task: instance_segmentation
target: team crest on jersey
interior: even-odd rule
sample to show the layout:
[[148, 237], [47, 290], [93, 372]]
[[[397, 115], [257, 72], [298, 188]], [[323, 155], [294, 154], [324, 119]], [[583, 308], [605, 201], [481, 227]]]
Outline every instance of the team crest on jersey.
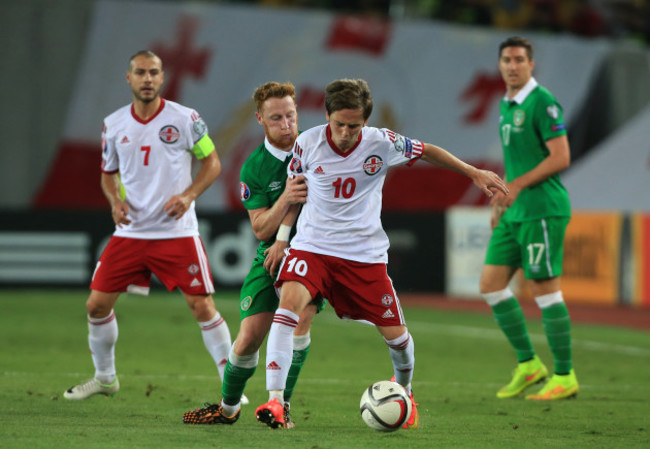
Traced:
[[190, 264], [188, 268], [188, 272], [192, 275], [194, 275], [198, 273], [199, 271], [199, 266], [196, 264]]
[[301, 161], [295, 157], [293, 157], [290, 163], [290, 170], [296, 173], [302, 173], [303, 171], [301, 163]]
[[251, 198], [251, 193], [249, 188], [246, 183], [242, 182], [240, 182], [240, 196], [242, 201], [246, 201]]
[[381, 169], [384, 164], [383, 160], [379, 156], [375, 155], [371, 155], [364, 161], [363, 168], [366, 174], [372, 176], [378, 173]]
[[524, 122], [525, 118], [525, 114], [524, 110], [519, 109], [514, 112], [513, 121], [514, 125], [517, 126], [521, 126]]
[[160, 129], [159, 133], [159, 137], [162, 142], [168, 144], [172, 144], [178, 141], [180, 134], [179, 129], [172, 125], [165, 125]]
[[252, 297], [250, 296], [245, 297], [247, 298], [242, 299], [240, 303], [240, 307], [242, 311], [245, 311], [249, 309], [252, 303]]
[[198, 118], [193, 124], [193, 129], [196, 134], [201, 136], [206, 132], [207, 126], [203, 120], [202, 118]]
[[393, 304], [394, 300], [392, 296], [389, 294], [387, 294], [382, 297], [381, 301], [384, 306], [389, 307]]

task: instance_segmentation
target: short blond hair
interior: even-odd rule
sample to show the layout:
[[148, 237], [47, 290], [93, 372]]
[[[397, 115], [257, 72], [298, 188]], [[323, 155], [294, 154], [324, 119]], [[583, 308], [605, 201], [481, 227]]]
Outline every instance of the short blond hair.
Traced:
[[258, 87], [255, 91], [252, 97], [256, 105], [257, 112], [261, 113], [264, 102], [270, 98], [283, 98], [287, 96], [291, 97], [295, 104], [295, 87], [291, 82], [279, 83], [274, 81], [270, 81]]

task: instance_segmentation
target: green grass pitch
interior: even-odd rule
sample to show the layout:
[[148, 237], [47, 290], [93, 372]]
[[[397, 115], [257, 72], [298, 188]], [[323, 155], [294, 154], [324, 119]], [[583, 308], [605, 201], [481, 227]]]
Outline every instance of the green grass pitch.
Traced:
[[[578, 399], [549, 403], [533, 403], [519, 399], [497, 400], [495, 391], [508, 380], [515, 363], [514, 356], [490, 315], [407, 307], [404, 312], [416, 347], [416, 367], [413, 385], [421, 422], [419, 430], [383, 434], [367, 428], [359, 416], [359, 399], [364, 389], [374, 381], [392, 376], [387, 347], [372, 326], [338, 320], [330, 307], [314, 320], [311, 350], [292, 400], [292, 415], [297, 427], [291, 431], [271, 430], [254, 419], [254, 408], [266, 400], [263, 346], [258, 369], [245, 390], [251, 400], [236, 425], [190, 426], [182, 424], [182, 412], [220, 399], [219, 375], [202, 343], [199, 329], [180, 294], [155, 291], [148, 297], [123, 294], [116, 306], [119, 329], [117, 364], [122, 390], [113, 397], [95, 396], [85, 401], [71, 402], [61, 397], [64, 390], [94, 373], [87, 345], [86, 290], [0, 290], [0, 448], [237, 448], [330, 449], [339, 448], [650, 448], [650, 332], [613, 327], [573, 324], [574, 362], [581, 388]], [[219, 292], [215, 296], [218, 308], [227, 321], [234, 339], [239, 326], [237, 292]], [[551, 367], [552, 362], [539, 321], [528, 322], [531, 336], [541, 358]]]

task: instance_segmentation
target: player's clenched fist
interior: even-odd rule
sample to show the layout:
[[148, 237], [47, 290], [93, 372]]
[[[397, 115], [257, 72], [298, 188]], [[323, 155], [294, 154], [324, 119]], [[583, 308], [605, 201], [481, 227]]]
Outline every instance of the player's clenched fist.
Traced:
[[288, 177], [286, 181], [285, 193], [287, 196], [287, 200], [289, 204], [303, 204], [306, 202], [307, 194], [307, 186], [304, 175], [300, 175], [292, 178]]

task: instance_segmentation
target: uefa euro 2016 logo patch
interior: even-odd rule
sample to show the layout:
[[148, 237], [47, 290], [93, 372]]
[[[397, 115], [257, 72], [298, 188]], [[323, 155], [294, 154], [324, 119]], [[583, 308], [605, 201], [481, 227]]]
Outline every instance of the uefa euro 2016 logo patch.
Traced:
[[363, 168], [366, 174], [372, 176], [376, 174], [380, 171], [384, 164], [383, 160], [379, 156], [375, 155], [371, 155], [364, 161]]
[[244, 182], [240, 182], [240, 196], [242, 201], [245, 201], [249, 199], [251, 195], [250, 189], [249, 188]]
[[159, 133], [159, 137], [162, 142], [168, 144], [172, 144], [178, 141], [180, 137], [180, 132], [175, 126], [171, 125], [165, 125], [160, 129]]
[[295, 157], [293, 157], [290, 163], [290, 169], [295, 173], [302, 173], [302, 168], [301, 161]]

